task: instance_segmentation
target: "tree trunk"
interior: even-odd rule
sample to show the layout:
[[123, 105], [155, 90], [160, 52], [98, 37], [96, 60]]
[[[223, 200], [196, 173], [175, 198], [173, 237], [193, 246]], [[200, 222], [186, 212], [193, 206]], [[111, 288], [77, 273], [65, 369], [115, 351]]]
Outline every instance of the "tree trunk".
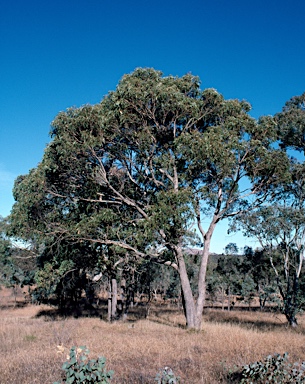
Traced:
[[290, 326], [294, 328], [298, 326], [298, 323], [295, 315], [295, 311], [291, 310], [293, 309], [291, 307], [289, 314], [288, 312], [286, 313], [285, 314], [287, 320], [289, 325]]
[[128, 308], [127, 296], [126, 291], [126, 281], [127, 280], [123, 279], [121, 281], [120, 291], [121, 289], [121, 298], [120, 296], [121, 304], [121, 315], [124, 322], [127, 318]]
[[298, 324], [296, 316], [297, 311], [295, 307], [289, 306], [291, 307], [287, 307], [285, 304], [284, 313], [286, 318], [288, 322], [289, 326], [296, 327], [298, 326]]
[[289, 325], [294, 328], [298, 326], [298, 323], [296, 318], [294, 316], [293, 318], [289, 319]]
[[199, 229], [203, 236], [204, 244], [198, 278], [198, 295], [197, 302], [195, 302], [189, 279], [187, 273], [186, 266], [181, 245], [174, 247], [178, 264], [178, 269], [183, 297], [184, 308], [186, 319], [186, 325], [188, 329], [201, 330], [203, 310], [205, 304], [206, 292], [206, 276], [211, 240], [217, 221], [215, 216], [207, 232], [204, 233], [199, 222]]
[[222, 302], [221, 300], [222, 304], [222, 311], [224, 311], [224, 303], [225, 291], [223, 285], [221, 288], [221, 298]]
[[116, 278], [112, 278], [111, 281], [111, 286], [112, 290], [111, 295], [111, 319], [112, 321], [116, 319], [117, 315], [117, 282]]
[[204, 246], [200, 268], [198, 278], [198, 298], [196, 304], [195, 302], [189, 279], [186, 268], [185, 261], [183, 255], [182, 248], [177, 246], [175, 250], [178, 262], [178, 270], [180, 278], [182, 293], [182, 301], [184, 306], [184, 310], [186, 319], [186, 325], [188, 329], [201, 330], [203, 310], [205, 304], [206, 292], [206, 274], [209, 255], [210, 246], [210, 242], [213, 231], [213, 227], [211, 227], [209, 232], [205, 237]]
[[15, 284], [13, 287], [14, 303], [14, 308], [16, 307], [17, 303], [17, 298], [18, 288]]
[[204, 238], [204, 245], [200, 267], [198, 278], [198, 297], [196, 307], [196, 326], [195, 328], [199, 330], [201, 328], [203, 311], [205, 303], [206, 295], [206, 274], [208, 262], [210, 247], [211, 238], [215, 227], [216, 226], [211, 224], [209, 230], [206, 234]]
[[112, 297], [111, 286], [111, 282], [109, 278], [108, 287], [108, 306], [107, 319], [110, 323], [111, 319], [111, 315], [112, 303]]
[[299, 298], [298, 300], [299, 292], [299, 279], [297, 275], [294, 275], [292, 285], [291, 282], [291, 277], [289, 276], [287, 277], [285, 291], [280, 284], [277, 278], [277, 283], [282, 299], [284, 303], [284, 308], [283, 312], [288, 322], [289, 326], [293, 327], [297, 327], [298, 323], [295, 315], [299, 312]]
[[185, 318], [187, 318], [187, 314], [186, 309], [185, 301], [182, 286], [181, 289], [181, 301], [184, 314]]
[[176, 247], [176, 254], [178, 262], [178, 270], [180, 278], [182, 295], [182, 301], [184, 309], [186, 320], [186, 324], [187, 328], [197, 329], [196, 322], [196, 317], [195, 304], [191, 288], [189, 279], [187, 273], [185, 262], [183, 255], [182, 248], [180, 247]]

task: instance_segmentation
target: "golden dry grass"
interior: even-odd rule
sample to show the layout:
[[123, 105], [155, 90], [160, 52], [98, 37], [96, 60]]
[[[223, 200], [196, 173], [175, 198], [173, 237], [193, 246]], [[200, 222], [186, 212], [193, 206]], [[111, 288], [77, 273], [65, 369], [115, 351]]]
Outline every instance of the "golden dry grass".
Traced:
[[[149, 318], [126, 323], [120, 322], [109, 324], [97, 318], [62, 319], [52, 320], [47, 317], [36, 317], [37, 313], [46, 307], [27, 306], [23, 308], [5, 308], [0, 310], [0, 384], [45, 384], [60, 380], [61, 376], [61, 366], [70, 348], [74, 345], [78, 346], [85, 345], [89, 348], [91, 357], [103, 356], [107, 357], [107, 368], [115, 370], [114, 384], [140, 384], [153, 383], [158, 369], [168, 365], [188, 384], [206, 383], [210, 384], [227, 382], [226, 373], [228, 369], [258, 360], [269, 354], [288, 352], [292, 361], [304, 359], [305, 345], [305, 318], [300, 320], [300, 325], [297, 331], [285, 327], [283, 317], [269, 313], [239, 311], [225, 312], [218, 310], [207, 310], [202, 332], [189, 332], [180, 326], [184, 321], [182, 314], [173, 310], [157, 310], [151, 314]], [[62, 354], [57, 353], [57, 345], [66, 346], [66, 351]]]

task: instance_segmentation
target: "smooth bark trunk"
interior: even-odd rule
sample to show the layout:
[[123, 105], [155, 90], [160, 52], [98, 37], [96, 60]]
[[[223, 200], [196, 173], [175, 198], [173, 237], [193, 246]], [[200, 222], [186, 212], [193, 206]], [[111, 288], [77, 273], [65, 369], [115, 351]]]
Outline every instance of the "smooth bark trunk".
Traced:
[[176, 253], [178, 262], [180, 279], [182, 292], [182, 301], [184, 305], [184, 309], [186, 318], [186, 325], [188, 329], [193, 329], [200, 330], [202, 323], [202, 318], [206, 295], [206, 275], [209, 252], [210, 246], [211, 234], [205, 238], [203, 253], [202, 251], [202, 258], [198, 278], [198, 296], [197, 301], [195, 301], [188, 276], [185, 262], [181, 246], [176, 248]]
[[112, 321], [116, 319], [117, 315], [117, 280], [114, 278], [112, 278], [111, 283], [112, 292], [111, 293], [111, 319]]
[[206, 295], [206, 274], [208, 262], [210, 247], [211, 238], [213, 231], [214, 227], [211, 226], [208, 233], [205, 236], [204, 241], [204, 245], [198, 279], [198, 297], [196, 307], [196, 329], [201, 329], [203, 310], [205, 305]]
[[228, 305], [227, 306], [229, 312], [231, 308], [231, 296], [230, 285], [228, 288]]
[[195, 304], [193, 295], [186, 267], [182, 249], [181, 247], [177, 247], [176, 250], [179, 269], [178, 271], [179, 273], [181, 285], [182, 295], [182, 302], [184, 307], [184, 311], [186, 318], [186, 324], [187, 328], [196, 328], [196, 315]]
[[128, 307], [127, 297], [126, 292], [126, 280], [124, 279], [122, 279], [120, 288], [121, 292], [120, 298], [121, 302], [121, 316], [123, 320], [123, 321], [127, 319]]
[[108, 304], [107, 319], [110, 323], [111, 320], [111, 314], [112, 300], [111, 283], [110, 279], [109, 281], [108, 286]]
[[221, 293], [222, 307], [222, 311], [224, 311], [224, 305], [225, 291], [223, 287], [221, 287]]

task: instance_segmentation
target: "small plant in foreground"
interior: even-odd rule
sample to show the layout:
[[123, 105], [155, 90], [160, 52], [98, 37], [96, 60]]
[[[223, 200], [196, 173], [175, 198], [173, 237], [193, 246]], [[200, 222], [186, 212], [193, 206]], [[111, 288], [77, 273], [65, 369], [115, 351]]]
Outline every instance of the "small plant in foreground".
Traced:
[[[85, 347], [87, 346], [83, 346], [78, 348], [72, 347], [67, 361], [63, 364], [62, 368], [65, 373], [65, 377], [62, 383], [73, 384], [77, 383], [88, 384], [92, 383], [105, 384], [109, 384], [113, 375], [113, 371], [107, 371], [105, 367], [106, 360], [104, 357], [100, 357], [97, 359], [93, 359], [89, 360], [89, 350]], [[61, 384], [59, 381], [52, 384]]]
[[172, 370], [172, 369], [168, 367], [164, 367], [156, 376], [155, 381], [159, 384], [179, 384], [180, 382], [180, 377], [176, 376]]
[[241, 379], [240, 384], [277, 384], [275, 383], [281, 384], [292, 383], [296, 384], [301, 383], [305, 383], [305, 361], [301, 364], [297, 363], [291, 364], [288, 361], [288, 353], [284, 353], [282, 357], [280, 354], [269, 355], [262, 361], [255, 362], [255, 363], [243, 366], [243, 368], [240, 374]]

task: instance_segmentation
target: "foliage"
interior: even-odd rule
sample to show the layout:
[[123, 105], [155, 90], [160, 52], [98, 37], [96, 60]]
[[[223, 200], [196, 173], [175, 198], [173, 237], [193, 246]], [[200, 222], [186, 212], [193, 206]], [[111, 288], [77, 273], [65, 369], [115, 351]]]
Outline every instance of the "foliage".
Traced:
[[261, 309], [265, 308], [266, 304], [278, 302], [278, 288], [276, 282], [276, 276], [274, 271], [270, 263], [270, 259], [269, 255], [267, 251], [263, 249], [256, 249], [254, 252], [253, 249], [249, 247], [244, 247], [244, 270], [254, 283], [256, 295], [259, 299]]
[[[105, 365], [107, 360], [103, 357], [99, 357], [98, 359], [89, 359], [89, 351], [85, 345], [80, 347], [71, 347], [68, 359], [62, 366], [65, 376], [62, 383], [79, 383], [86, 384], [93, 383], [108, 384], [110, 383], [114, 373], [113, 371], [107, 371]], [[155, 381], [159, 384], [176, 384], [180, 383], [180, 377], [175, 375], [172, 369], [168, 367], [165, 367], [156, 374]], [[58, 346], [58, 352], [62, 353], [66, 349], [62, 346]], [[62, 384], [59, 382], [55, 382], [52, 384]]]
[[238, 253], [238, 248], [236, 244], [237, 243], [230, 243], [226, 245], [224, 249], [225, 250], [225, 254], [228, 255], [237, 255]]
[[17, 286], [21, 286], [27, 285], [32, 283], [33, 273], [32, 269], [28, 269], [27, 263], [23, 261], [29, 257], [26, 251], [19, 248], [14, 247], [11, 241], [5, 234], [6, 227], [6, 223], [0, 218], [0, 284], [6, 287], [11, 288], [16, 288]]
[[[244, 255], [223, 255], [212, 256], [213, 262], [209, 265], [207, 277], [207, 291], [209, 292], [210, 296], [213, 301], [220, 296], [224, 309], [224, 302], [226, 296], [230, 300], [230, 295], [237, 295], [246, 302], [250, 304], [252, 296], [256, 292], [252, 276], [250, 272]], [[228, 302], [228, 309], [230, 309], [232, 302]]]
[[304, 151], [305, 147], [305, 92], [301, 95], [292, 97], [289, 101], [286, 102], [281, 112], [275, 115], [275, 119], [277, 124], [278, 130], [278, 134], [281, 141], [281, 147], [289, 147], [300, 151]]
[[0, 240], [0, 258], [1, 268], [0, 283], [6, 286], [10, 286], [11, 282], [11, 279], [14, 279], [14, 268], [11, 257], [11, 249], [10, 242], [6, 239], [4, 239], [1, 235]]
[[[97, 359], [89, 359], [89, 351], [84, 345], [78, 348], [74, 347], [71, 348], [68, 361], [63, 364], [62, 369], [64, 371], [65, 375], [63, 382], [68, 384], [77, 383], [87, 384], [92, 383], [109, 384], [113, 375], [113, 371], [107, 371], [105, 367], [106, 360], [104, 357], [100, 357]], [[57, 382], [53, 384], [61, 384]]]
[[263, 361], [259, 361], [252, 364], [246, 365], [243, 368], [240, 374], [241, 379], [240, 384], [245, 384], [247, 383], [252, 384], [274, 384], [279, 383], [283, 384], [288, 383], [305, 383], [305, 361], [301, 364], [295, 363], [293, 365], [288, 362], [288, 353], [284, 353], [282, 357], [280, 354], [268, 355]]
[[[278, 183], [287, 176], [287, 158], [285, 152], [275, 148], [273, 144], [276, 139], [276, 126], [272, 118], [265, 117], [257, 121], [249, 115], [250, 105], [244, 101], [226, 99], [214, 89], [200, 90], [200, 79], [190, 74], [181, 77], [165, 76], [160, 72], [149, 68], [138, 68], [133, 73], [123, 76], [115, 91], [111, 92], [97, 105], [71, 109], [60, 113], [52, 123], [51, 141], [40, 164], [26, 176], [19, 177], [15, 183], [14, 194], [16, 201], [11, 214], [12, 232], [23, 236], [42, 239], [49, 244], [61, 242], [68, 243], [73, 247], [83, 243], [90, 243], [102, 248], [113, 247], [108, 259], [101, 260], [114, 268], [119, 264], [128, 264], [142, 258], [173, 267], [178, 272], [185, 306], [187, 327], [200, 329], [205, 298], [205, 282], [211, 239], [218, 223], [245, 210], [249, 211], [262, 203], [272, 191], [271, 186]], [[202, 246], [195, 278], [196, 288], [192, 287], [187, 267], [187, 257], [182, 250], [195, 240]], [[243, 179], [247, 181], [245, 190], [241, 188]]]
[[107, 275], [107, 263], [102, 264], [105, 257], [105, 252], [94, 244], [86, 242], [81, 242], [74, 244], [57, 238], [54, 236], [46, 239], [44, 245], [37, 254], [36, 260], [35, 279], [35, 287], [32, 291], [32, 300], [39, 303], [49, 303], [56, 305], [65, 310], [66, 307], [77, 305], [83, 292], [88, 292], [86, 296], [87, 301], [92, 300], [92, 296], [89, 291], [93, 289], [94, 284], [92, 280], [94, 276], [102, 271]]
[[156, 376], [155, 380], [157, 383], [158, 384], [176, 384], [180, 383], [180, 377], [175, 375], [171, 368], [167, 367], [164, 367]]
[[[59, 305], [64, 301], [65, 297], [69, 296], [68, 289], [65, 285], [65, 277], [71, 272], [75, 271], [73, 262], [69, 260], [64, 260], [61, 264], [57, 264], [46, 263], [43, 268], [37, 270], [35, 277], [36, 287], [32, 293], [33, 297], [33, 300], [42, 303], [46, 303], [55, 296], [59, 295], [58, 300]], [[69, 291], [73, 290], [74, 292], [75, 287], [71, 286]], [[70, 279], [68, 283], [71, 283]]]
[[[219, 301], [221, 297], [224, 308], [224, 300], [228, 299], [230, 295], [238, 295], [237, 300], [241, 300], [250, 306], [255, 297], [259, 297], [260, 309], [263, 310], [266, 305], [272, 303], [273, 307], [277, 305], [281, 310], [283, 302], [280, 298], [280, 295], [275, 272], [270, 263], [270, 257], [268, 251], [263, 249], [258, 249], [254, 250], [250, 247], [246, 246], [242, 254], [238, 255], [211, 255], [207, 275], [207, 291], [212, 301]], [[273, 260], [275, 264], [281, 264], [280, 254], [274, 250], [273, 255]], [[303, 291], [304, 279], [302, 275], [299, 282], [300, 286], [300, 295]]]
[[283, 311], [290, 325], [297, 325], [296, 315], [299, 311], [304, 303], [300, 280], [301, 276], [305, 250], [304, 246], [305, 230], [305, 195], [304, 164], [299, 163], [292, 159], [290, 165], [290, 170], [291, 176], [290, 181], [278, 186], [273, 192], [273, 199], [251, 212], [244, 212], [237, 217], [237, 226], [243, 230], [245, 235], [257, 238], [268, 257], [275, 276], [275, 280], [283, 302]]

